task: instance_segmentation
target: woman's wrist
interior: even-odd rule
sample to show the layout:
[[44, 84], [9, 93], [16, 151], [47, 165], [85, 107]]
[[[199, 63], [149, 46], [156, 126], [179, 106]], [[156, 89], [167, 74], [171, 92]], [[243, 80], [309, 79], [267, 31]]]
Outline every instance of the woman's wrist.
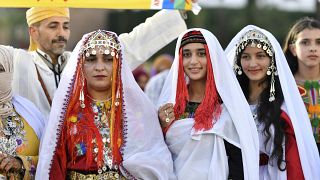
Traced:
[[21, 166], [22, 167], [17, 169], [17, 170], [19, 174], [24, 175], [25, 171], [25, 167], [24, 167], [22, 159], [18, 156], [13, 157], [18, 161], [19, 161], [19, 162]]

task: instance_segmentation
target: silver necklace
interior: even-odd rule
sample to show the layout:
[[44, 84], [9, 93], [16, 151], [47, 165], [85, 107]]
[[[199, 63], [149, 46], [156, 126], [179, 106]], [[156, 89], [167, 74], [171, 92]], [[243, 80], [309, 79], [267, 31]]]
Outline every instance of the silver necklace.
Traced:
[[[98, 171], [99, 175], [100, 174], [108, 170], [108, 168], [117, 170], [117, 166], [114, 166], [112, 162], [113, 162], [112, 157], [112, 151], [110, 147], [110, 134], [109, 119], [111, 115], [109, 114], [108, 113], [111, 107], [111, 101], [108, 105], [108, 100], [107, 100], [103, 102], [100, 101], [96, 102], [92, 102], [92, 106], [94, 114], [94, 122], [97, 128], [98, 128], [101, 135], [103, 144], [104, 144], [103, 149], [103, 160], [105, 165], [100, 169]], [[94, 153], [98, 154], [98, 147], [94, 147]]]

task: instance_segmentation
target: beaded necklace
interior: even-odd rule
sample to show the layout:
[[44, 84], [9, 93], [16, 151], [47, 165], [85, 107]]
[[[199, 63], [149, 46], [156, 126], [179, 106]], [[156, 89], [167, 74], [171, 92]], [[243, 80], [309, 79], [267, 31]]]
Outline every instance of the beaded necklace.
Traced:
[[[98, 129], [102, 138], [103, 146], [103, 157], [104, 165], [100, 168], [98, 169], [98, 173], [101, 174], [108, 171], [109, 170], [118, 170], [117, 166], [113, 165], [112, 152], [111, 148], [110, 147], [110, 127], [111, 107], [111, 99], [110, 99], [103, 101], [96, 101], [93, 99], [91, 106], [93, 110], [94, 114], [94, 123]], [[97, 157], [98, 149], [97, 145], [95, 142], [94, 151], [93, 151]], [[115, 174], [116, 178], [121, 176], [119, 174]]]

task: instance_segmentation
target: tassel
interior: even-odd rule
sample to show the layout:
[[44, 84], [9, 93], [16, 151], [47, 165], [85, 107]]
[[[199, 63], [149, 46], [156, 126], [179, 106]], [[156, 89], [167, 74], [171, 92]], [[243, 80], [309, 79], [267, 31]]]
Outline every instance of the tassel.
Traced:
[[194, 127], [196, 131], [201, 130], [208, 130], [212, 128], [214, 123], [215, 123], [220, 116], [222, 110], [219, 96], [218, 92], [216, 88], [213, 71], [209, 52], [208, 47], [206, 44], [204, 44], [207, 56], [207, 76], [205, 94], [204, 98], [201, 103], [197, 109], [195, 113], [195, 123]]
[[110, 130], [110, 137], [111, 141], [110, 143], [110, 147], [112, 150], [113, 164], [116, 165], [120, 165], [122, 161], [122, 156], [120, 150], [121, 145], [122, 141], [122, 97], [123, 99], [122, 92], [123, 92], [122, 88], [121, 71], [120, 69], [121, 65], [119, 60], [114, 57], [113, 65], [112, 88], [112, 102], [111, 109]]
[[182, 48], [180, 48], [179, 53], [179, 57], [178, 76], [177, 85], [176, 98], [176, 102], [174, 106], [174, 109], [175, 119], [179, 119], [180, 117], [184, 112], [186, 107], [186, 103], [189, 99], [188, 91], [184, 75], [185, 74], [184, 72], [183, 61]]

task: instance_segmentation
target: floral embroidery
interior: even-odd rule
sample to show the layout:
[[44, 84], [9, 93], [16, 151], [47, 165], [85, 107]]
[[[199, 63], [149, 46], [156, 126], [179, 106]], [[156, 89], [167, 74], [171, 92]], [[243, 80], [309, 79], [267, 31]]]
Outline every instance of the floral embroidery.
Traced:
[[77, 155], [80, 156], [84, 155], [86, 152], [86, 147], [84, 143], [82, 142], [76, 145], [77, 151]]
[[29, 167], [30, 167], [29, 171], [30, 179], [34, 179], [35, 178], [36, 168], [34, 160], [29, 156], [26, 157], [28, 164], [29, 162]]
[[9, 116], [4, 118], [3, 117], [0, 123], [1, 138], [0, 136], [0, 151], [3, 153], [14, 156], [17, 155], [17, 150], [21, 151], [23, 149], [22, 144], [23, 146], [23, 141], [26, 141], [24, 137], [26, 133], [24, 129], [24, 124], [17, 113], [15, 112], [11, 112], [13, 113]]

